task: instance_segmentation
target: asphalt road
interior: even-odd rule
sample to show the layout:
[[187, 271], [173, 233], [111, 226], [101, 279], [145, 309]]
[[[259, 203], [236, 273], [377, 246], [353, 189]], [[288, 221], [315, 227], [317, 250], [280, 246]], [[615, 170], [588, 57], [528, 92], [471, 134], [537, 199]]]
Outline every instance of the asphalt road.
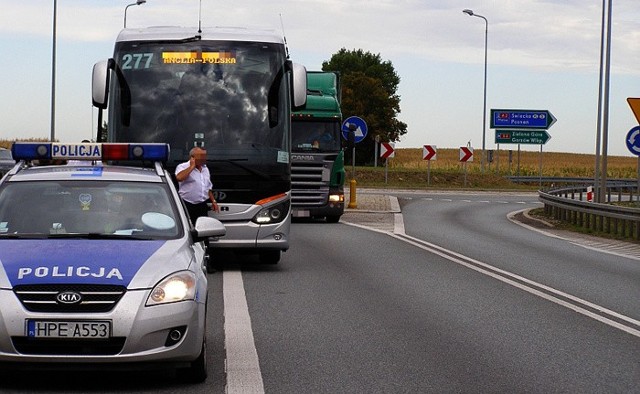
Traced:
[[209, 378], [205, 384], [184, 386], [174, 380], [171, 373], [78, 374], [38, 374], [38, 381], [26, 372], [1, 378], [0, 392], [101, 392], [207, 393], [240, 392], [295, 393], [590, 392], [640, 392], [640, 309], [636, 305], [640, 294], [640, 261], [522, 227], [507, 218], [508, 213], [537, 206], [535, 195], [412, 193], [396, 193], [402, 212], [402, 226], [398, 227], [394, 212], [347, 215], [342, 223], [296, 222], [292, 228], [292, 246], [278, 265], [264, 267], [247, 258], [230, 259], [224, 270], [210, 275], [209, 326]]

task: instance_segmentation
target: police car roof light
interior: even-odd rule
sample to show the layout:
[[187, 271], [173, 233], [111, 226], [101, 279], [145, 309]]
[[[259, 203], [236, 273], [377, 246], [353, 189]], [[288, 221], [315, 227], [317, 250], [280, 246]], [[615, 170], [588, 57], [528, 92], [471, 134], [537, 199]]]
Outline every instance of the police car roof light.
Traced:
[[16, 142], [11, 146], [12, 156], [15, 160], [23, 160], [46, 159], [51, 159], [51, 143], [36, 143]]
[[121, 143], [96, 143], [78, 144], [26, 142], [15, 142], [11, 149], [14, 160], [49, 160], [53, 159], [94, 160], [132, 160], [167, 161], [169, 157], [169, 147], [167, 144], [155, 143], [135, 144]]
[[106, 143], [102, 145], [102, 160], [134, 160], [167, 161], [169, 157], [169, 147], [167, 144], [157, 143], [131, 144], [123, 143]]

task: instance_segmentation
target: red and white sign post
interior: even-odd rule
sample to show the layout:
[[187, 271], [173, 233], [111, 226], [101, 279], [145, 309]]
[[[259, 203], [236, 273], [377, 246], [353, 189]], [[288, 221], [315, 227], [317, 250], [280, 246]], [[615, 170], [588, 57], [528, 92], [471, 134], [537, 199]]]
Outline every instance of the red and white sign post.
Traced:
[[395, 157], [395, 152], [394, 148], [395, 144], [387, 142], [381, 142], [380, 149], [380, 157], [385, 160], [385, 184], [387, 183], [388, 179], [388, 159], [391, 158]]
[[427, 160], [427, 169], [428, 175], [427, 179], [428, 183], [428, 186], [430, 186], [430, 173], [431, 161], [437, 159], [437, 149], [435, 145], [423, 145], [423, 160]]
[[459, 156], [460, 160], [464, 165], [464, 185], [466, 188], [467, 184], [467, 162], [473, 162], [473, 149], [470, 145], [466, 147], [460, 147]]

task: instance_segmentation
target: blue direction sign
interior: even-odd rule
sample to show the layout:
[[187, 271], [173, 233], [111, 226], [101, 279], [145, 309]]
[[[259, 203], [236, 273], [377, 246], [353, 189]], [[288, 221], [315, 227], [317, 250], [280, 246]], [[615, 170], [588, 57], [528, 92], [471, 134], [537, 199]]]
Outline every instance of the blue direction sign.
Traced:
[[350, 129], [350, 127], [354, 128], [354, 143], [358, 143], [362, 141], [366, 137], [368, 129], [365, 121], [357, 116], [351, 116], [343, 121], [341, 129], [343, 138], [348, 141], [349, 140], [348, 136]]
[[508, 128], [519, 129], [548, 129], [556, 122], [556, 118], [547, 110], [520, 110], [498, 109], [491, 109], [491, 117], [490, 128], [497, 129], [504, 129]]
[[630, 129], [626, 136], [625, 140], [627, 147], [631, 153], [640, 156], [640, 126], [637, 126], [631, 129]]

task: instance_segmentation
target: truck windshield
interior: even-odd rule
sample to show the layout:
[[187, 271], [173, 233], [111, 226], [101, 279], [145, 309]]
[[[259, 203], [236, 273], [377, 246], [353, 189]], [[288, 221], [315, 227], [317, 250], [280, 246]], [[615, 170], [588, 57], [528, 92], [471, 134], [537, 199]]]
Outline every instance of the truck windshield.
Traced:
[[307, 151], [328, 152], [335, 152], [341, 150], [341, 142], [340, 123], [337, 121], [333, 122], [301, 120], [292, 120], [292, 136], [293, 142], [292, 147], [292, 151], [297, 152]]
[[[228, 199], [249, 202], [289, 190], [290, 184], [289, 154], [290, 150], [290, 113], [287, 78], [285, 78], [285, 54], [283, 45], [256, 42], [196, 41], [185, 42], [151, 41], [125, 41], [116, 44], [115, 55], [118, 78], [113, 78], [110, 90], [112, 95], [108, 125], [109, 141], [130, 142], [162, 142], [171, 144], [170, 168], [189, 158], [189, 150], [195, 146], [204, 147], [207, 151], [208, 165], [214, 178], [214, 188]], [[242, 196], [237, 195], [240, 190], [250, 191]]]

